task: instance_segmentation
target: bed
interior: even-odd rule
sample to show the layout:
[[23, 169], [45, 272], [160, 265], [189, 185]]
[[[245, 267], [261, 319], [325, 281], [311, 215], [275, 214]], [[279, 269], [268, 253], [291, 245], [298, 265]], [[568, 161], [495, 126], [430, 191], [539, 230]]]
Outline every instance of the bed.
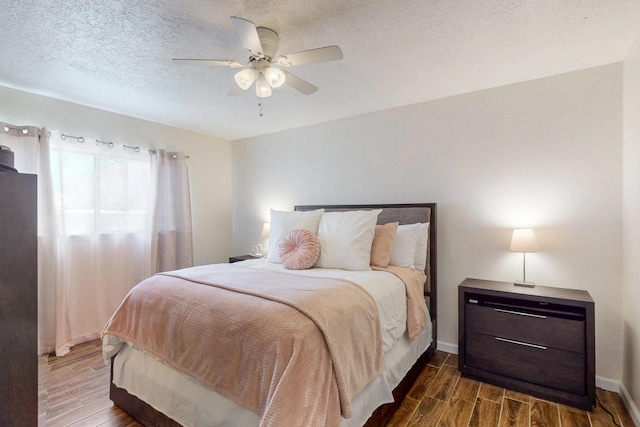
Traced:
[[[342, 371], [333, 362], [328, 363], [338, 380], [336, 385], [333, 380], [320, 393], [335, 397], [340, 405], [337, 421], [331, 403], [324, 405], [312, 389], [302, 393], [298, 389], [291, 395], [304, 396], [308, 400], [284, 402], [295, 407], [270, 409], [241, 404], [226, 389], [213, 391], [199, 374], [210, 364], [202, 357], [192, 363], [193, 371], [177, 370], [172, 361], [160, 360], [160, 355], [140, 344], [107, 334], [103, 337], [104, 356], [111, 359], [110, 397], [115, 404], [145, 425], [153, 426], [206, 425], [282, 425], [288, 418], [277, 418], [278, 414], [306, 405], [313, 410], [332, 412], [320, 421], [316, 414], [305, 425], [379, 426], [385, 424], [399, 405], [434, 352], [437, 340], [437, 219], [435, 202], [415, 204], [296, 206], [295, 212], [330, 212], [377, 211], [377, 225], [397, 222], [401, 225], [429, 223], [425, 267], [424, 301], [427, 307], [427, 326], [411, 340], [403, 329], [395, 333], [389, 319], [405, 319], [384, 307], [389, 302], [380, 295], [398, 295], [398, 278], [386, 271], [353, 271], [329, 268], [314, 268], [301, 274], [324, 289], [327, 280], [355, 284], [354, 293], [366, 289], [367, 298], [371, 297], [377, 312], [376, 322], [381, 324], [378, 340], [381, 353], [367, 359], [378, 359], [379, 370], [370, 369], [359, 362]], [[262, 259], [215, 267], [216, 280], [222, 283], [227, 276], [260, 278], [267, 287], [272, 277], [286, 281], [303, 280], [281, 266]], [[176, 278], [189, 287], [211, 274], [209, 267], [196, 267], [160, 276], [161, 286], [171, 286]], [[245, 366], [232, 368], [244, 376], [236, 382], [245, 387], [263, 377], [265, 369], [273, 376], [272, 367], [265, 368], [267, 355], [264, 360], [252, 364], [254, 372]], [[301, 372], [302, 378], [282, 380], [282, 384], [327, 383], [322, 378], [304, 381], [318, 372], [303, 371], [308, 363], [296, 365], [289, 361], [294, 368], [288, 371]], [[333, 343], [327, 338], [326, 347], [346, 352], [340, 357], [357, 360], [365, 352], [359, 347]], [[268, 389], [253, 393], [257, 396], [267, 394], [275, 401], [277, 393], [284, 393], [285, 385], [279, 387], [267, 384]], [[350, 387], [352, 378], [340, 379], [344, 376], [356, 376], [360, 370], [367, 371], [363, 376], [367, 381]], [[179, 359], [183, 353], [198, 353], [182, 347], [175, 352], [172, 345], [171, 353]], [[241, 353], [250, 345], [233, 343], [228, 345]], [[270, 328], [289, 333], [288, 326], [270, 322], [265, 323], [279, 326]], [[324, 362], [314, 362], [314, 371], [323, 372]], [[357, 326], [368, 336], [378, 336], [362, 326]], [[205, 354], [218, 351], [219, 346], [204, 350]], [[284, 352], [279, 346], [265, 353]], [[169, 341], [160, 336], [149, 341]], [[275, 412], [275, 418], [267, 418], [268, 411]], [[160, 295], [165, 291], [154, 284]], [[139, 325], [131, 324], [129, 329], [138, 329]], [[323, 312], [310, 316], [322, 317]], [[297, 311], [314, 310], [306, 307]], [[264, 411], [262, 420], [257, 414]], [[351, 313], [354, 308], [343, 308]], [[264, 331], [260, 335], [272, 333]]]

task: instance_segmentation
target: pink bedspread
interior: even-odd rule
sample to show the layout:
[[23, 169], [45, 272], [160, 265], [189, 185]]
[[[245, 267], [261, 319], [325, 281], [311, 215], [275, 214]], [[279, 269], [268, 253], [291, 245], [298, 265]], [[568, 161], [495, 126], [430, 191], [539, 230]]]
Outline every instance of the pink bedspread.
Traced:
[[426, 281], [426, 275], [421, 271], [392, 265], [386, 267], [370, 266], [373, 270], [390, 272], [402, 280], [405, 286], [407, 301], [407, 334], [410, 339], [418, 339], [426, 328], [428, 324], [424, 295], [424, 288]]
[[218, 264], [156, 275], [142, 282], [131, 291], [106, 326], [104, 332], [129, 342], [161, 359], [170, 366], [201, 382], [245, 408], [261, 416], [261, 426], [339, 426], [341, 413], [346, 419], [351, 416], [351, 399], [382, 371], [381, 336], [376, 305], [370, 295], [356, 284], [342, 280], [296, 276], [285, 273]]

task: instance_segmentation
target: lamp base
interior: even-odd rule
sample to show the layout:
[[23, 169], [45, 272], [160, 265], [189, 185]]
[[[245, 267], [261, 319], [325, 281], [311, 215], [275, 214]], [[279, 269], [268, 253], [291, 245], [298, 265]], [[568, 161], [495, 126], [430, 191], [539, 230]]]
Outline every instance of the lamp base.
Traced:
[[533, 288], [535, 287], [535, 283], [530, 281], [516, 281], [515, 283], [514, 281], [514, 286], [525, 287], [529, 288]]

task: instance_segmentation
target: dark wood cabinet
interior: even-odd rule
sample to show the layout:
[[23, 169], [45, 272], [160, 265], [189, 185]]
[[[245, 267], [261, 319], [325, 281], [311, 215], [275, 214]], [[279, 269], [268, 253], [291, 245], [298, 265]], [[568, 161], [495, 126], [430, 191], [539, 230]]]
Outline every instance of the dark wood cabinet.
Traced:
[[516, 287], [511, 283], [467, 278], [459, 286], [459, 368], [463, 375], [504, 387], [584, 409], [590, 409], [595, 403], [595, 355], [594, 302], [586, 291], [538, 286], [531, 288]]
[[37, 223], [36, 176], [9, 172], [0, 172], [0, 426], [37, 426], [38, 407], [37, 386], [38, 379], [37, 338], [37, 244], [36, 235]]

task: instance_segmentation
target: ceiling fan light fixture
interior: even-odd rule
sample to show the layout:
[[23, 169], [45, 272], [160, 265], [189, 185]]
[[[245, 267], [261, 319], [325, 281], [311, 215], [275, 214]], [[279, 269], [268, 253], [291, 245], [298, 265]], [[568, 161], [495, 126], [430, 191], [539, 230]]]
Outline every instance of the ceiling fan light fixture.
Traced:
[[285, 81], [285, 75], [281, 69], [273, 67], [268, 67], [265, 71], [265, 77], [270, 86], [274, 88], [277, 88], [283, 85]]
[[268, 82], [264, 75], [264, 74], [261, 73], [258, 77], [256, 83], [256, 93], [259, 98], [264, 98], [268, 97], [272, 95], [272, 92], [271, 87]]
[[253, 68], [247, 68], [239, 72], [234, 75], [234, 78], [236, 82], [241, 89], [246, 90], [251, 86], [256, 79], [256, 74]]
[[272, 88], [279, 88], [284, 84], [305, 95], [310, 95], [316, 92], [319, 88], [287, 71], [286, 67], [302, 65], [343, 59], [343, 53], [339, 46], [333, 45], [291, 53], [278, 55], [279, 43], [279, 36], [274, 30], [264, 27], [257, 27], [253, 22], [233, 15], [231, 19], [236, 32], [249, 56], [246, 61], [241, 62], [236, 60], [220, 59], [202, 59], [174, 58], [173, 62], [179, 63], [204, 64], [218, 66], [226, 66], [232, 68], [242, 68], [233, 76], [236, 84], [227, 94], [234, 96], [238, 95], [249, 89], [255, 82], [257, 95], [261, 106], [262, 99], [272, 95]]

